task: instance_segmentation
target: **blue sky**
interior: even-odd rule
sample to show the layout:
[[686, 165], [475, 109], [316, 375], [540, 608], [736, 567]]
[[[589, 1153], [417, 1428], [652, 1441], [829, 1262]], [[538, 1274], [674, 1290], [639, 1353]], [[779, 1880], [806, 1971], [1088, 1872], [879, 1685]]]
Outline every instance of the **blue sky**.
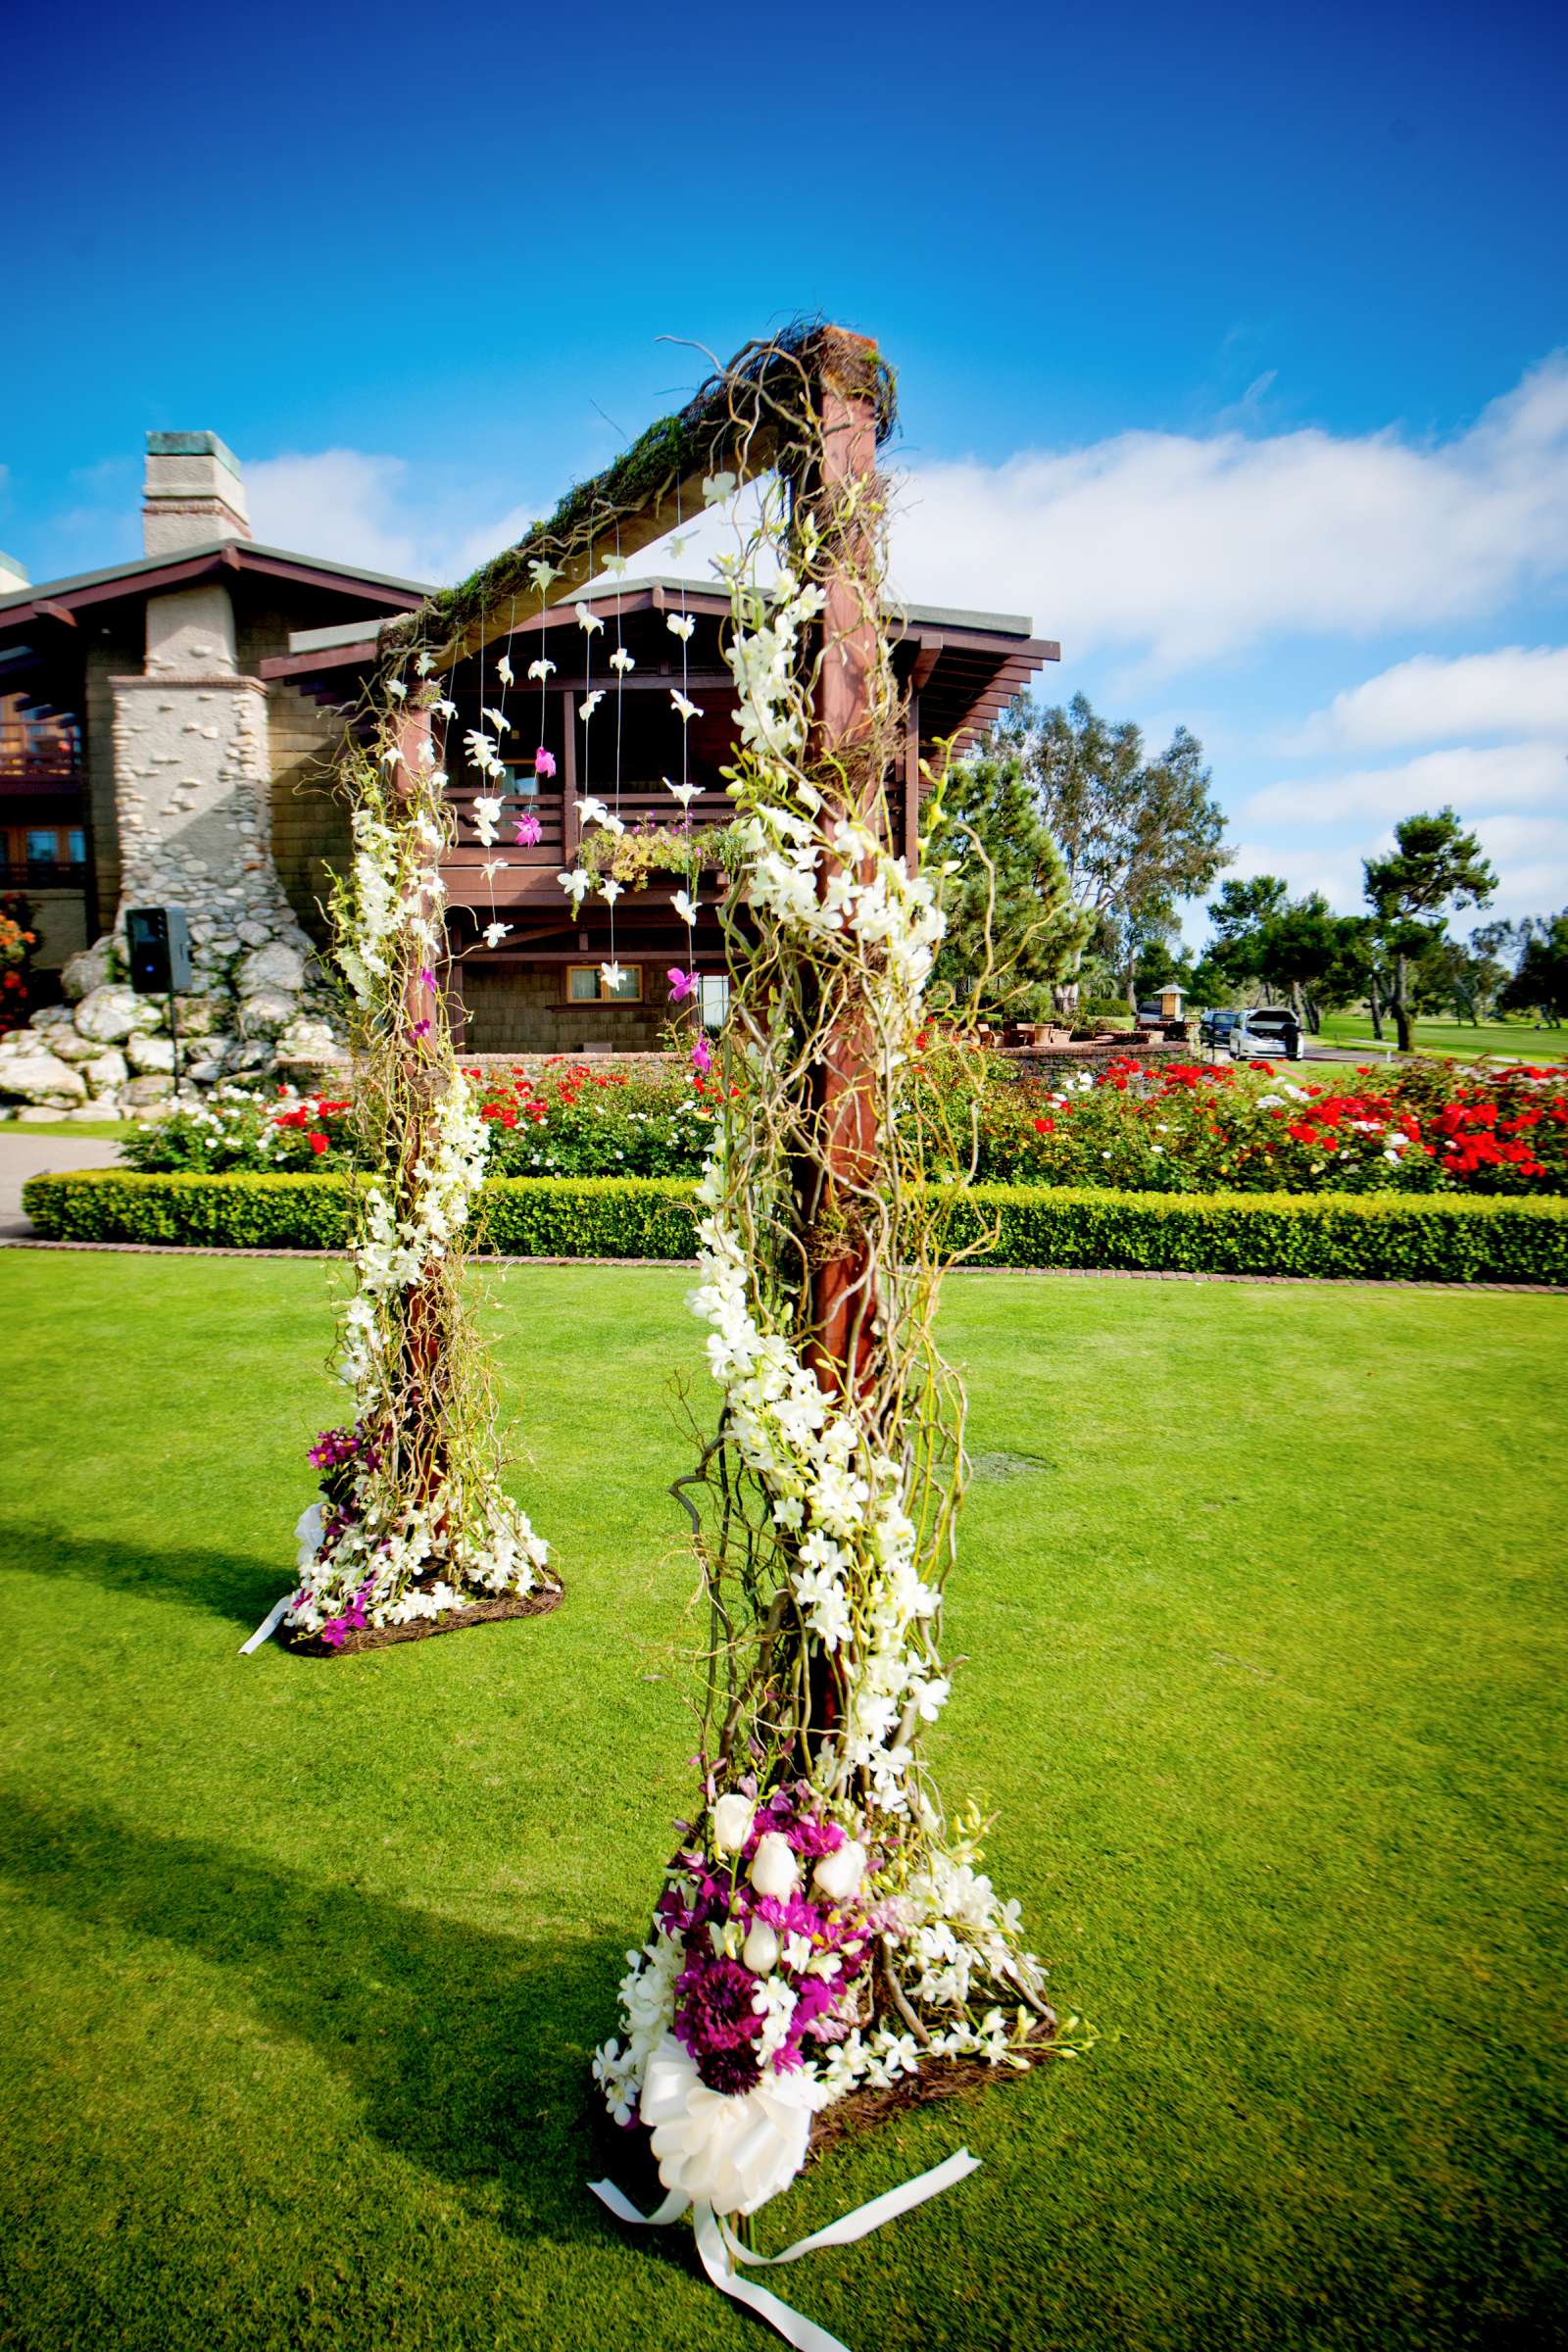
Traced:
[[8, 30], [12, 209], [12, 358], [0, 386], [0, 543], [42, 579], [134, 552], [141, 436], [149, 426], [216, 428], [243, 458], [259, 536], [432, 577], [466, 568], [595, 466], [704, 372], [684, 337], [720, 353], [804, 309], [874, 331], [901, 371], [905, 482], [895, 561], [908, 594], [1030, 612], [1066, 658], [1045, 682], [1162, 733], [1184, 719], [1206, 743], [1244, 870], [1273, 870], [1353, 905], [1361, 858], [1406, 809], [1452, 800], [1492, 848], [1511, 913], [1568, 902], [1568, 318], [1560, 8], [906, 9], [788, 19], [757, 11], [331, 6], [189, 18], [66, 5]]

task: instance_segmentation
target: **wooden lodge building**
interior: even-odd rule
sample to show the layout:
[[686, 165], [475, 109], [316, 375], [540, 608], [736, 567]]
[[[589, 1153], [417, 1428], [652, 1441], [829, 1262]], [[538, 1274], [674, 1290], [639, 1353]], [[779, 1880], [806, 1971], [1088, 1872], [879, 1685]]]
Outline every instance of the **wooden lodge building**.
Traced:
[[[333, 789], [333, 762], [364, 700], [383, 621], [419, 604], [423, 586], [251, 542], [236, 464], [213, 435], [149, 435], [146, 554], [137, 561], [37, 587], [0, 573], [0, 789], [7, 884], [34, 901], [45, 974], [154, 891], [248, 937], [233, 867], [281, 896], [305, 936], [323, 947], [326, 876], [348, 854], [347, 815]], [[648, 1050], [667, 1020], [668, 970], [687, 961], [687, 932], [670, 905], [677, 878], [657, 870], [613, 907], [613, 956], [625, 978], [612, 999], [599, 967], [612, 958], [612, 910], [596, 892], [575, 912], [558, 877], [576, 860], [580, 799], [597, 796], [632, 830], [683, 824], [665, 779], [681, 782], [684, 731], [695, 827], [723, 826], [733, 814], [719, 776], [731, 754], [735, 692], [720, 652], [728, 596], [671, 578], [648, 577], [600, 585], [583, 599], [605, 627], [585, 634], [570, 604], [529, 617], [452, 676], [445, 759], [462, 840], [444, 867], [454, 957], [450, 1004], [466, 1051], [476, 1054]], [[892, 825], [913, 855], [920, 762], [944, 737], [970, 743], [1057, 651], [1017, 615], [906, 607], [895, 659], [910, 713], [902, 771], [888, 785]], [[513, 751], [499, 845], [484, 850], [473, 836], [472, 800], [489, 786], [464, 761], [463, 739], [486, 708], [505, 711]], [[721, 1020], [725, 996], [715, 876], [701, 890], [696, 957], [704, 1018]], [[670, 697], [682, 679], [700, 713], [685, 731]], [[225, 767], [221, 735], [229, 725], [250, 730]], [[526, 669], [542, 654], [557, 664], [543, 691]], [[589, 727], [577, 710], [594, 690], [605, 696]], [[684, 647], [667, 622], [685, 612], [695, 625]], [[535, 779], [534, 751], [549, 751], [555, 773]], [[203, 768], [186, 747], [219, 738]], [[494, 920], [510, 928], [493, 948], [481, 936]], [[514, 675], [507, 689], [495, 674], [504, 654]], [[635, 666], [611, 667], [618, 645]]]

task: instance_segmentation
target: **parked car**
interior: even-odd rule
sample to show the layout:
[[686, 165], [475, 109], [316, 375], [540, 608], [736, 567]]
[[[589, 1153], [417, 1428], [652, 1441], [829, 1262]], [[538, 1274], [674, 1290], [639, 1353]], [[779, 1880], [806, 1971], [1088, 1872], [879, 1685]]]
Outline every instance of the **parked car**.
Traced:
[[1228, 1046], [1231, 1033], [1243, 1017], [1240, 1011], [1231, 1008], [1209, 1009], [1201, 1015], [1200, 1026], [1200, 1040], [1203, 1046], [1218, 1050]]
[[1287, 1007], [1268, 1006], [1248, 1009], [1230, 1030], [1227, 1042], [1230, 1054], [1234, 1060], [1257, 1058], [1300, 1060], [1303, 1056], [1302, 1031], [1296, 1015]]

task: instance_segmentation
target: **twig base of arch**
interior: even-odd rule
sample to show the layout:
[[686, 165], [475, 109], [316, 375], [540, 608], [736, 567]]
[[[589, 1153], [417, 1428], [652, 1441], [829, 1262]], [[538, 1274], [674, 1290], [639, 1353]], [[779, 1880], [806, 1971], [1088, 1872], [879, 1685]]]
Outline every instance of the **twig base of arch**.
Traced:
[[509, 1595], [480, 1601], [460, 1610], [447, 1611], [437, 1618], [382, 1628], [366, 1628], [348, 1632], [340, 1643], [326, 1643], [319, 1635], [295, 1636], [280, 1632], [282, 1644], [298, 1654], [317, 1656], [339, 1656], [430, 1638], [479, 1625], [548, 1614], [558, 1607], [564, 1598], [564, 1589], [557, 1585], [540, 1587], [523, 1595]]
[[903, 2112], [939, 2100], [967, 2094], [987, 2086], [1027, 2080], [1036, 2064], [1054, 2055], [1058, 2039], [1055, 2016], [1049, 2011], [1037, 2021], [1024, 2047], [1031, 2062], [1027, 2068], [971, 2057], [925, 2061], [916, 2075], [902, 2077], [887, 2088], [855, 2091], [814, 2117], [808, 2161], [818, 2156], [845, 2137], [858, 2134]]

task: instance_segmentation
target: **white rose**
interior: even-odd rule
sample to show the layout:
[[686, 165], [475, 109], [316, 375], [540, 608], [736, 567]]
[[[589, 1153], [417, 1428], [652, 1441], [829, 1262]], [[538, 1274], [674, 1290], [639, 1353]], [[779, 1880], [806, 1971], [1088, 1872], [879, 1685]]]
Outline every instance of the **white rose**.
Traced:
[[809, 2084], [803, 2074], [781, 2077], [769, 2070], [754, 2090], [727, 2097], [703, 2086], [693, 2060], [671, 2034], [665, 2034], [650, 2059], [640, 2100], [640, 2120], [650, 2128], [652, 2148], [663, 2185], [722, 2214], [752, 2213], [788, 2184], [805, 2161], [810, 2131]]
[[858, 1890], [864, 1876], [867, 1858], [864, 1847], [857, 1840], [850, 1839], [835, 1851], [819, 1858], [812, 1875], [812, 1886], [832, 1902], [844, 1902]]
[[711, 1810], [711, 1839], [715, 1850], [720, 1853], [737, 1852], [743, 1847], [750, 1834], [756, 1810], [754, 1802], [741, 1794], [730, 1793], [717, 1798]]
[[752, 1924], [742, 1949], [741, 1958], [746, 1968], [761, 1978], [770, 1975], [776, 1966], [780, 1950], [779, 1939], [773, 1928], [764, 1921], [758, 1919]]
[[798, 1878], [798, 1866], [795, 1854], [786, 1838], [779, 1832], [767, 1832], [760, 1840], [750, 1868], [750, 1884], [760, 1894], [784, 1901], [794, 1892]]

